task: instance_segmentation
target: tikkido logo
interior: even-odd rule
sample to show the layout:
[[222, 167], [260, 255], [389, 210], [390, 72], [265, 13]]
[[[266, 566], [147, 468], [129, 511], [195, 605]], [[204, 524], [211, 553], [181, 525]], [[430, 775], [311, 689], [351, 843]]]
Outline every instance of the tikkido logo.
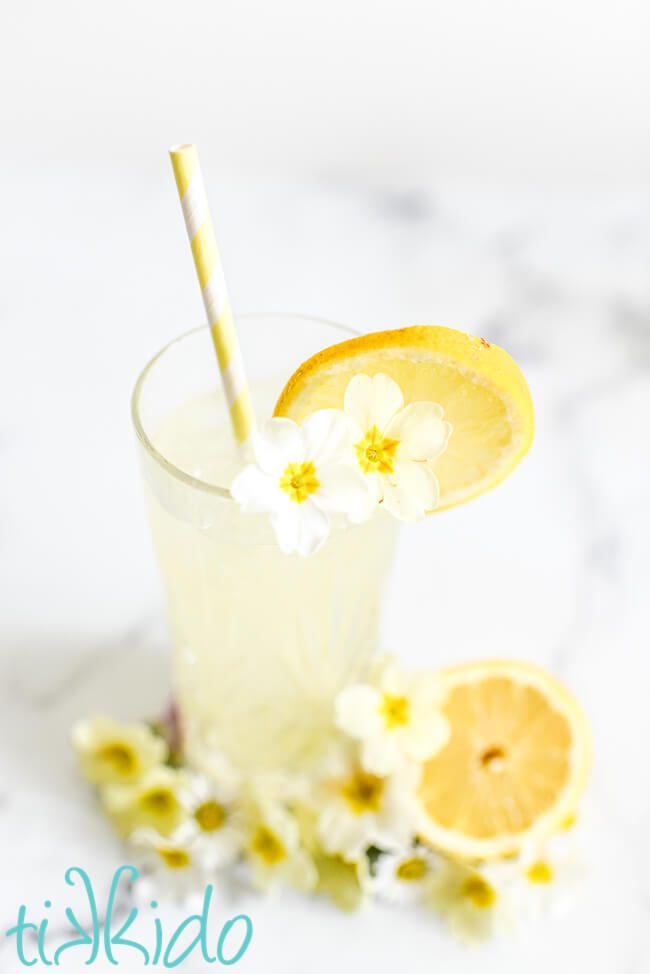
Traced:
[[[105, 921], [100, 922], [94, 890], [88, 874], [78, 866], [67, 869], [64, 882], [71, 887], [83, 887], [84, 907], [90, 915], [87, 927], [82, 926], [71, 907], [67, 906], [63, 913], [78, 935], [55, 946], [50, 943], [47, 915], [38, 923], [28, 921], [26, 905], [19, 906], [16, 924], [6, 931], [6, 937], [15, 938], [16, 955], [23, 966], [31, 967], [39, 963], [46, 966], [64, 966], [68, 959], [85, 957], [84, 965], [89, 966], [97, 961], [101, 952], [110, 964], [118, 965], [124, 962], [129, 971], [133, 969], [132, 962], [139, 953], [142, 966], [177, 967], [191, 955], [196, 962], [200, 956], [206, 964], [234, 965], [244, 956], [252, 940], [253, 923], [247, 914], [236, 915], [222, 925], [215, 945], [210, 950], [209, 917], [213, 888], [211, 884], [206, 887], [201, 912], [189, 915], [167, 936], [159, 916], [153, 915], [153, 931], [151, 931], [151, 914], [146, 920], [136, 907], [132, 907], [124, 920], [122, 911], [115, 903], [121, 877], [132, 884], [139, 876], [135, 866], [125, 865], [118, 868], [113, 876], [106, 904]], [[143, 926], [147, 926], [149, 934], [141, 939], [135, 939], [136, 932], [141, 935]], [[150, 903], [151, 912], [157, 910], [159, 904], [154, 899]], [[44, 908], [50, 910], [53, 902], [45, 899]], [[124, 937], [129, 930], [131, 940]]]

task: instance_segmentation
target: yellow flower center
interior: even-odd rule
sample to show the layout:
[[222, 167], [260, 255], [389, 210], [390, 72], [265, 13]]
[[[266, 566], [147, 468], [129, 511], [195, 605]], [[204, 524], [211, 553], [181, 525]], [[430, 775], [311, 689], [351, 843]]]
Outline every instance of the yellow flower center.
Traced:
[[366, 433], [363, 439], [356, 443], [354, 447], [361, 470], [364, 474], [380, 472], [386, 475], [394, 472], [394, 458], [396, 450], [399, 444], [399, 440], [384, 438], [377, 427], [373, 425]]
[[341, 788], [341, 793], [352, 809], [355, 814], [362, 814], [366, 812], [376, 812], [380, 810], [384, 785], [384, 781], [380, 778], [360, 770], [354, 774], [351, 778], [344, 782]]
[[527, 878], [531, 883], [538, 884], [547, 884], [553, 881], [553, 871], [550, 865], [543, 860], [539, 860], [530, 866], [526, 873]]
[[137, 761], [134, 751], [125, 744], [118, 742], [113, 742], [102, 747], [98, 754], [99, 759], [109, 763], [117, 774], [125, 776], [130, 775], [136, 769]]
[[424, 859], [420, 857], [413, 857], [401, 862], [398, 866], [395, 873], [397, 878], [404, 881], [417, 881], [423, 878], [426, 873], [427, 869], [426, 863]]
[[291, 500], [297, 503], [303, 503], [309, 495], [313, 493], [319, 488], [320, 484], [316, 476], [316, 470], [312, 461], [300, 463], [289, 463], [279, 481], [279, 485], [289, 496]]
[[257, 855], [269, 866], [274, 865], [286, 858], [287, 853], [284, 845], [272, 831], [268, 827], [261, 825], [257, 830], [251, 841], [250, 846], [252, 852]]
[[165, 847], [157, 848], [158, 854], [169, 869], [180, 869], [187, 868], [190, 864], [191, 860], [188, 852], [181, 849]]
[[398, 726], [404, 726], [408, 724], [410, 716], [410, 704], [407, 697], [400, 697], [385, 693], [383, 696], [381, 707], [381, 713], [383, 717], [387, 728], [392, 729]]
[[223, 824], [226, 817], [226, 813], [224, 809], [220, 804], [213, 800], [209, 800], [198, 806], [194, 812], [194, 818], [201, 829], [206, 832], [213, 832], [218, 830]]
[[494, 905], [497, 899], [497, 894], [493, 887], [489, 884], [481, 877], [476, 874], [465, 879], [462, 884], [460, 891], [461, 895], [470, 900], [475, 907], [479, 909], [487, 909]]
[[139, 799], [139, 804], [144, 811], [155, 816], [165, 816], [170, 814], [176, 809], [177, 803], [176, 797], [171, 790], [162, 788], [155, 788], [142, 794]]

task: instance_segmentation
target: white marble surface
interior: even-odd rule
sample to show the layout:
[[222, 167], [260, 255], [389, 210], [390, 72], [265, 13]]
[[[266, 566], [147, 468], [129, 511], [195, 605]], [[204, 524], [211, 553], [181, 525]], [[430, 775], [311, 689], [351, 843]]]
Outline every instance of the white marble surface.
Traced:
[[[595, 840], [589, 880], [570, 917], [551, 918], [515, 944], [490, 944], [471, 953], [452, 942], [428, 916], [375, 905], [354, 918], [290, 894], [268, 901], [247, 895], [237, 902], [255, 921], [253, 944], [239, 970], [291, 974], [332, 971], [493, 972], [643, 974], [650, 954], [650, 734], [648, 624], [650, 345], [650, 207], [647, 193], [512, 195], [415, 185], [328, 183], [305, 186], [222, 185], [212, 196], [234, 303], [239, 310], [303, 310], [369, 330], [411, 323], [444, 323], [483, 335], [510, 350], [528, 377], [537, 408], [537, 437], [531, 454], [505, 485], [474, 503], [404, 532], [388, 615], [386, 641], [414, 663], [511, 654], [548, 665], [580, 695], [592, 721], [596, 760], [588, 799]], [[73, 719], [97, 709], [135, 717], [157, 711], [168, 692], [163, 606], [144, 515], [129, 419], [129, 392], [140, 365], [164, 342], [202, 318], [171, 179], [163, 166], [137, 185], [126, 171], [32, 170], [6, 174], [12, 188], [0, 228], [2, 357], [0, 361], [0, 927], [6, 931], [23, 901], [41, 913], [44, 898], [53, 898], [52, 928], [63, 929], [64, 868], [83, 864], [101, 890], [125, 855], [75, 772], [65, 736]], [[6, 939], [0, 936], [0, 970], [21, 970]]]

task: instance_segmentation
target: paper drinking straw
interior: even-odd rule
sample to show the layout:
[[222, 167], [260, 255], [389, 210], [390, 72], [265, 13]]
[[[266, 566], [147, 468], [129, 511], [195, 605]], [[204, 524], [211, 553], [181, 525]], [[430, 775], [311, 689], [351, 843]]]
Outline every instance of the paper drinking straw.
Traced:
[[169, 151], [200, 287], [218, 361], [235, 437], [240, 444], [246, 443], [252, 430], [254, 419], [249, 387], [245, 374], [222, 267], [217, 247], [199, 162], [196, 146], [192, 144], [172, 146]]

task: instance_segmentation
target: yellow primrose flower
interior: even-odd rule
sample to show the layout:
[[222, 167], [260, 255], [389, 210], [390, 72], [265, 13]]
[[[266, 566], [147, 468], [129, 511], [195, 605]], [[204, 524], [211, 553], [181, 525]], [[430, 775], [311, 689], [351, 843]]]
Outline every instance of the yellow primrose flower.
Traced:
[[314, 862], [318, 876], [316, 891], [327, 895], [342, 910], [346, 912], [353, 912], [361, 906], [366, 898], [370, 881], [368, 862], [365, 855], [356, 860], [347, 859], [339, 855], [328, 855], [322, 852], [314, 856]]
[[317, 881], [317, 873], [310, 854], [301, 846], [298, 820], [282, 805], [262, 801], [249, 804], [247, 811], [246, 836], [243, 850], [251, 870], [253, 881], [256, 887], [262, 890], [268, 890], [281, 880], [301, 890], [313, 890]]
[[433, 757], [448, 741], [450, 730], [448, 722], [440, 710], [442, 695], [439, 679], [434, 673], [421, 672], [409, 675], [395, 658], [386, 656], [378, 661], [368, 683], [349, 686], [340, 691], [335, 701], [336, 725], [351, 737], [361, 742], [361, 763], [367, 771], [380, 775], [390, 774], [403, 761], [423, 762]]
[[317, 873], [317, 883], [314, 891], [327, 895], [342, 911], [351, 912], [359, 908], [365, 900], [370, 888], [370, 873], [368, 860], [365, 854], [356, 859], [349, 858], [336, 854], [330, 855], [323, 848], [318, 838], [318, 815], [314, 809], [305, 804], [300, 804], [293, 811], [298, 823], [302, 845], [312, 857]]
[[72, 746], [78, 754], [82, 775], [93, 784], [132, 783], [147, 771], [165, 761], [168, 753], [167, 744], [146, 725], [141, 723], [124, 723], [100, 715], [78, 722], [73, 728], [71, 738]]
[[462, 941], [469, 942], [485, 939], [508, 926], [510, 905], [504, 884], [497, 881], [498, 869], [476, 868], [448, 859], [441, 859], [437, 867], [426, 880], [424, 891], [424, 900], [429, 907], [441, 915], [453, 936]]
[[149, 827], [154, 829], [163, 836], [169, 836], [187, 816], [186, 802], [187, 798], [188, 779], [185, 772], [167, 767], [161, 766], [150, 770], [134, 784], [107, 785], [102, 790], [102, 799], [105, 806], [114, 819], [119, 830], [124, 834], [130, 833], [137, 828]]
[[421, 771], [418, 765], [403, 763], [390, 775], [380, 776], [368, 772], [360, 764], [357, 747], [346, 742], [332, 749], [321, 762], [318, 780], [314, 787], [314, 804], [319, 809], [317, 829], [318, 839], [327, 853], [341, 855], [347, 860], [357, 861], [370, 846], [393, 851], [405, 847], [416, 830], [421, 811], [416, 797]]
[[348, 383], [344, 398], [344, 411], [349, 424], [355, 457], [368, 487], [367, 505], [361, 517], [370, 517], [379, 504], [397, 518], [407, 521], [418, 521], [438, 505], [438, 481], [430, 466], [445, 449], [451, 432], [451, 425], [442, 419], [443, 408], [435, 402], [414, 402], [405, 406], [401, 388], [393, 379], [382, 373], [370, 377], [360, 372]]

